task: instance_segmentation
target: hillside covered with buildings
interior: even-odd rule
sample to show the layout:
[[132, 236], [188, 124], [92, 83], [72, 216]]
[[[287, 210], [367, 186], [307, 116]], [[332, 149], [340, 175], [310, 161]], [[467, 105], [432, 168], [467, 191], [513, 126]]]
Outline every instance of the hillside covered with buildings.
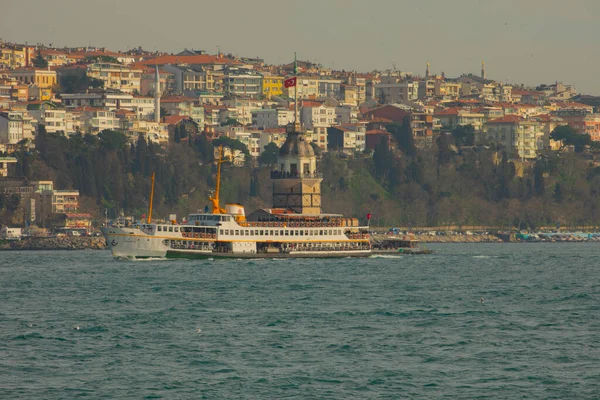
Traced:
[[[140, 48], [122, 53], [99, 48], [52, 48], [0, 42], [0, 218], [5, 225], [85, 226], [108, 217], [146, 214], [151, 172], [157, 172], [157, 216], [165, 217], [174, 212], [180, 217], [205, 206], [214, 182], [216, 145], [223, 145], [232, 162], [225, 170], [222, 198], [227, 201], [241, 201], [251, 207], [267, 207], [271, 204], [269, 175], [286, 135], [286, 127], [294, 121], [294, 97], [298, 98], [299, 122], [320, 159], [319, 168], [324, 174], [324, 210], [361, 216], [372, 212], [375, 223], [383, 225], [444, 225], [483, 224], [499, 226], [581, 225], [600, 222], [599, 169], [596, 159], [600, 137], [600, 116], [597, 97], [581, 95], [574, 87], [558, 82], [529, 87], [516, 83], [498, 82], [487, 76], [483, 62], [479, 72], [450, 77], [433, 72], [427, 62], [421, 75], [397, 70], [361, 72], [330, 69], [318, 64], [300, 61], [294, 74], [294, 64], [266, 65], [262, 60], [186, 49], [177, 54], [150, 53]], [[296, 76], [293, 87], [283, 83], [292, 76]]]

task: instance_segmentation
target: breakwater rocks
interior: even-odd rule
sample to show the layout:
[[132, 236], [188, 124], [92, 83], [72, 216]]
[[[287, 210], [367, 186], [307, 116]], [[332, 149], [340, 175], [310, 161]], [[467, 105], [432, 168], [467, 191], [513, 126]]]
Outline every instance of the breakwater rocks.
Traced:
[[499, 243], [504, 241], [502, 239], [494, 235], [483, 234], [479, 235], [451, 235], [435, 236], [424, 234], [419, 235], [415, 235], [415, 239], [423, 243]]
[[406, 240], [411, 240], [422, 243], [499, 243], [504, 241], [497, 236], [488, 234], [467, 235], [455, 234], [434, 235], [426, 234], [395, 235], [377, 235], [373, 235], [374, 241], [389, 239], [401, 239], [406, 238]]
[[20, 240], [8, 241], [4, 241], [0, 242], [0, 250], [84, 250], [86, 249], [101, 250], [107, 249], [106, 240], [102, 237], [31, 237]]

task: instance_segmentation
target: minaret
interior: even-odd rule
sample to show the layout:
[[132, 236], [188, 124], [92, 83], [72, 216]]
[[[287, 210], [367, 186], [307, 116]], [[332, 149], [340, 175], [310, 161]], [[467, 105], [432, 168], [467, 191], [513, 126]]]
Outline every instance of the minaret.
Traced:
[[156, 64], [156, 69], [155, 90], [155, 122], [159, 123], [161, 118], [160, 111], [160, 77], [158, 67]]
[[481, 77], [482, 79], [486, 79], [485, 67], [485, 63], [486, 62], [482, 61], [481, 73]]
[[430, 64], [428, 61], [426, 64], [426, 71], [425, 76], [427, 79], [430, 75]]

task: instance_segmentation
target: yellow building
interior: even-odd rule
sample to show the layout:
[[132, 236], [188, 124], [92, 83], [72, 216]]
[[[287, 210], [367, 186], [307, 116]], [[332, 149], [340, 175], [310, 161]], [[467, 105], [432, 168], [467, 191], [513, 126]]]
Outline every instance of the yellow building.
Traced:
[[21, 69], [17, 69], [10, 72], [10, 75], [16, 79], [21, 83], [31, 85], [35, 85], [43, 89], [51, 88], [57, 84], [57, 75], [55, 71], [42, 69], [28, 68], [23, 68]]
[[263, 88], [262, 92], [264, 97], [268, 99], [274, 96], [279, 96], [283, 94], [283, 85], [284, 77], [280, 76], [264, 76], [263, 81]]
[[4, 45], [0, 45], [0, 69], [11, 69], [23, 67], [28, 66], [33, 56], [34, 48], [26, 46]]

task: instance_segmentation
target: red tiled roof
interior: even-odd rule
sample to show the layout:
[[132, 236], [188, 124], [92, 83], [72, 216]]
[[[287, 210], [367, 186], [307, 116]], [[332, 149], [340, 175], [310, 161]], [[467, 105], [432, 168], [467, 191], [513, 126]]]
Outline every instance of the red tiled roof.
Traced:
[[557, 102], [556, 105], [561, 108], [594, 108], [591, 106], [586, 104], [574, 102]]
[[81, 51], [79, 52], [75, 52], [69, 53], [69, 56], [75, 58], [98, 57], [105, 56], [117, 58], [119, 57], [126, 58], [135, 58], [126, 54], [109, 51]]
[[390, 123], [394, 121], [392, 120], [387, 118], [381, 117], [377, 117], [369, 120], [365, 120], [365, 122], [370, 123], [374, 123], [372, 122], [379, 123]]
[[459, 111], [462, 111], [462, 109], [457, 107], [451, 107], [453, 108], [448, 108], [434, 113], [434, 115], [458, 115]]
[[196, 99], [190, 97], [180, 96], [173, 96], [171, 97], [164, 97], [160, 99], [161, 103], [175, 103], [188, 102], [192, 102], [196, 100]]
[[120, 109], [115, 111], [115, 114], [119, 115], [120, 114], [124, 114], [135, 115], [137, 114], [133, 111], [124, 109]]
[[228, 107], [220, 105], [204, 105], [203, 107], [205, 111], [223, 110], [228, 109]]
[[53, 49], [42, 49], [38, 51], [43, 55], [41, 56], [50, 55], [63, 55], [67, 56], [69, 55], [67, 52]]
[[506, 115], [506, 116], [491, 120], [490, 119], [487, 123], [489, 124], [500, 123], [516, 123], [520, 122], [524, 120], [525, 119], [520, 116], [516, 115]]
[[184, 115], [180, 115], [176, 116], [166, 116], [162, 118], [162, 122], [167, 124], [170, 125], [175, 125], [181, 122], [183, 120], [188, 119], [191, 117]]
[[151, 65], [180, 64], [200, 65], [203, 64], [240, 64], [236, 61], [228, 58], [204, 54], [202, 55], [179, 56], [175, 55], [163, 55], [138, 62], [137, 64], [153, 66]]
[[286, 128], [282, 127], [283, 128], [267, 128], [263, 130], [263, 132], [272, 133], [284, 133], [286, 132]]
[[543, 95], [543, 93], [535, 91], [518, 89], [512, 89], [511, 93], [515, 95], [519, 95], [523, 96], [530, 95], [539, 95], [537, 96]]
[[323, 103], [316, 101], [302, 101], [301, 104], [302, 107], [311, 108], [319, 107], [323, 105]]
[[382, 134], [387, 135], [391, 135], [390, 132], [382, 130], [370, 130], [365, 132], [367, 133], [365, 134], [369, 135]]

